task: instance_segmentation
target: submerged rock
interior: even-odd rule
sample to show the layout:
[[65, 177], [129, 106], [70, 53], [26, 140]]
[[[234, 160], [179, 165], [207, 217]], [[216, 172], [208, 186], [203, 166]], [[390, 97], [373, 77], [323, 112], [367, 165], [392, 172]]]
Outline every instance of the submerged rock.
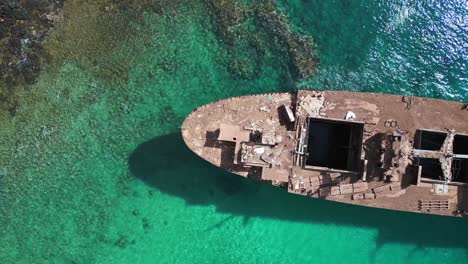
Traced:
[[315, 46], [311, 37], [304, 37], [292, 31], [286, 18], [277, 7], [275, 1], [271, 0], [254, 0], [246, 4], [239, 0], [232, 1], [224, 0], [208, 0], [211, 9], [214, 17], [214, 28], [220, 39], [229, 50], [227, 63], [227, 67], [230, 73], [242, 79], [250, 79], [258, 77], [266, 64], [268, 54], [273, 54], [285, 60], [294, 79], [299, 80], [305, 79], [315, 74], [319, 65], [319, 59], [315, 53]]
[[61, 17], [63, 4], [64, 0], [57, 0], [53, 1], [43, 0], [6, 0], [0, 2], [0, 44], [0, 81], [0, 97], [3, 102], [12, 102], [9, 104], [2, 104], [9, 112], [14, 114], [14, 108], [11, 104], [16, 104], [10, 99], [14, 94], [14, 86], [24, 84], [35, 84], [41, 68], [41, 64], [46, 60], [46, 55], [42, 46], [42, 42], [49, 31], [53, 26], [55, 21]]
[[123, 235], [119, 235], [118, 239], [114, 242], [114, 246], [115, 246], [119, 248], [123, 249], [131, 245], [135, 245], [136, 244], [136, 240], [133, 239], [131, 240], [127, 237]]
[[152, 228], [152, 225], [148, 219], [149, 218], [144, 217], [142, 220], [142, 226], [144, 230], [147, 230]]

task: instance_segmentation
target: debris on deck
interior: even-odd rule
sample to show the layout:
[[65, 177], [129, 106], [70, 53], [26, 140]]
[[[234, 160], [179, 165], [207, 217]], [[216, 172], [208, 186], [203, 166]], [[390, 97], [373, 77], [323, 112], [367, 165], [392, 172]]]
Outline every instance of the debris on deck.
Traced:
[[459, 110], [468, 110], [468, 104], [415, 97], [345, 92], [299, 90], [298, 92], [247, 96], [232, 98], [201, 107], [191, 114], [184, 123], [183, 130], [184, 139], [192, 150], [212, 163], [242, 176], [264, 181], [296, 194], [370, 206], [410, 211], [428, 211], [432, 213], [451, 214], [448, 210], [451, 206], [462, 212], [468, 212], [468, 203], [458, 203], [463, 198], [468, 200], [468, 124], [467, 115]]

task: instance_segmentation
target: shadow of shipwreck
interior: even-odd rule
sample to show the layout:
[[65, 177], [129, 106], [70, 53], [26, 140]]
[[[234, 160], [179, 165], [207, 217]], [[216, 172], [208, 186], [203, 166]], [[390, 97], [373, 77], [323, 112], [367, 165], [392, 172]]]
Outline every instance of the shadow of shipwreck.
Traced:
[[251, 217], [264, 217], [306, 222], [313, 222], [369, 228], [377, 229], [376, 246], [377, 250], [386, 243], [400, 243], [413, 244], [419, 247], [431, 247], [468, 249], [468, 241], [465, 236], [468, 232], [468, 224], [467, 219], [400, 212], [357, 206], [310, 198], [290, 194], [281, 189], [240, 177], [234, 175], [210, 164], [191, 152], [186, 146], [180, 133], [175, 133], [155, 138], [138, 146], [129, 157], [129, 169], [134, 176], [142, 180], [147, 184], [166, 193], [183, 198], [190, 205], [215, 205], [218, 211], [243, 216], [248, 220]]

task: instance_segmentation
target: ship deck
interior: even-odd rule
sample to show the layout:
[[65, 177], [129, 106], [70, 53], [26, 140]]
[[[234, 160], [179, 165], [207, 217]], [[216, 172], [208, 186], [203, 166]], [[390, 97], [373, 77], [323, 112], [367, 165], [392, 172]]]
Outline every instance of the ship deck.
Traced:
[[[188, 116], [182, 127], [183, 138], [190, 149], [211, 163], [241, 176], [263, 181], [297, 194], [354, 204], [406, 211], [451, 215], [458, 210], [459, 215], [468, 210], [468, 203], [463, 200], [468, 198], [468, 175], [460, 177], [459, 181], [445, 185], [432, 177], [425, 177], [426, 163], [404, 155], [395, 157], [395, 153], [405, 153], [400, 150], [414, 146], [419, 140], [420, 130], [433, 138], [453, 128], [458, 135], [455, 140], [468, 152], [468, 144], [463, 135], [468, 135], [468, 113], [461, 103], [435, 99], [366, 93], [301, 90], [297, 92], [254, 95], [230, 98], [199, 107]], [[344, 120], [350, 110], [357, 118], [349, 121]], [[461, 173], [466, 174], [465, 163], [461, 163]], [[294, 122], [287, 112], [286, 107], [294, 114]], [[324, 131], [332, 131], [334, 137], [330, 137]], [[389, 172], [396, 174], [388, 180]], [[396, 145], [395, 137], [402, 141]], [[347, 161], [339, 160], [346, 155]], [[326, 148], [333, 148], [328, 154]]]

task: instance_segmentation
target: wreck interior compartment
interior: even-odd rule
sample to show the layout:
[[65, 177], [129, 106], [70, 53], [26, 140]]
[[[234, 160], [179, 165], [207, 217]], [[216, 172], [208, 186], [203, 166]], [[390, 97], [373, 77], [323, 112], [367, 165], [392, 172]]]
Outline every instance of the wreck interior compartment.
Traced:
[[[420, 149], [434, 151], [440, 150], [446, 137], [447, 133], [439, 131], [423, 130], [417, 130], [415, 137], [415, 148]], [[427, 158], [417, 158], [417, 163], [422, 169], [422, 174], [424, 178], [436, 180], [443, 180], [443, 174], [441, 166], [439, 160]]]
[[[415, 147], [417, 149], [436, 151], [440, 150], [447, 135], [446, 132], [427, 130], [418, 130], [416, 134]], [[443, 180], [443, 172], [439, 160], [426, 158], [417, 158], [417, 164], [422, 167], [422, 176], [425, 178], [435, 180]], [[454, 158], [452, 164], [452, 182], [463, 183], [468, 183], [468, 159], [462, 159]], [[453, 147], [453, 153], [467, 155], [468, 153], [468, 135], [456, 134], [454, 138]]]
[[307, 120], [307, 129], [306, 138], [307, 146], [304, 148], [306, 153], [304, 163], [304, 169], [328, 168], [331, 169], [357, 172], [359, 169], [362, 144], [362, 140], [364, 128], [364, 123], [350, 121], [309, 117]]
[[[454, 181], [468, 183], [468, 159], [455, 159], [453, 160], [452, 169], [453, 173]], [[468, 135], [464, 135], [458, 134], [454, 136], [454, 143], [453, 150], [454, 154], [457, 154], [468, 155]]]
[[440, 150], [446, 137], [447, 133], [439, 131], [419, 130], [417, 130], [415, 144], [416, 142], [415, 148], [418, 149], [436, 151]]

